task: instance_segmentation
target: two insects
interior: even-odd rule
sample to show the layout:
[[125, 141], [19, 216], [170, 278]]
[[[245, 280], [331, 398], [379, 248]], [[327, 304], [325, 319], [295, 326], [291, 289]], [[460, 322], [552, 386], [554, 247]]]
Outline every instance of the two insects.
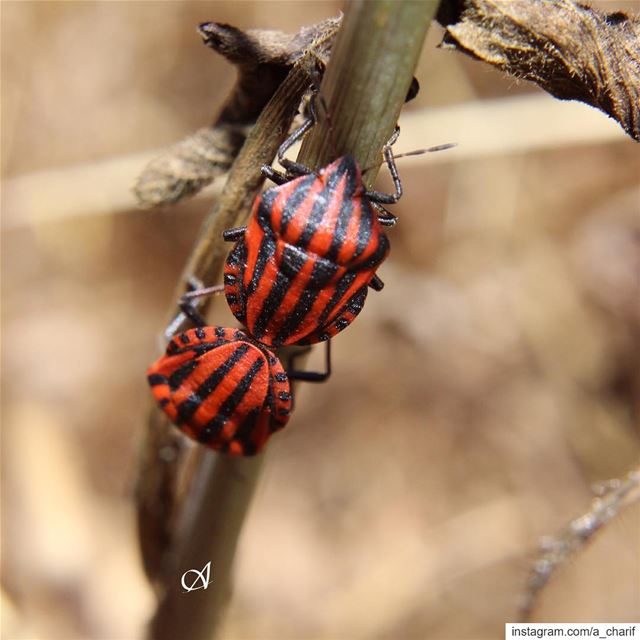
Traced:
[[350, 156], [341, 157], [317, 173], [283, 158], [284, 151], [311, 126], [307, 122], [280, 147], [278, 157], [290, 174], [285, 176], [267, 168], [262, 169], [277, 185], [256, 198], [248, 226], [225, 232], [225, 239], [236, 242], [226, 261], [224, 280], [225, 296], [235, 317], [246, 327], [246, 332], [218, 327], [207, 327], [188, 301], [180, 305], [199, 326], [172, 339], [164, 356], [149, 368], [148, 377], [155, 398], [171, 420], [189, 436], [210, 448], [237, 455], [250, 455], [261, 451], [270, 435], [285, 425], [292, 407], [289, 379], [322, 380], [327, 375], [290, 371], [288, 376], [272, 349], [284, 345], [311, 344], [327, 340], [348, 326], [362, 309], [369, 287], [379, 290], [383, 285], [374, 272], [389, 253], [389, 243], [382, 226], [396, 221], [381, 205], [397, 202], [402, 192], [389, 147], [384, 153], [397, 189], [392, 195], [365, 191], [358, 163]]

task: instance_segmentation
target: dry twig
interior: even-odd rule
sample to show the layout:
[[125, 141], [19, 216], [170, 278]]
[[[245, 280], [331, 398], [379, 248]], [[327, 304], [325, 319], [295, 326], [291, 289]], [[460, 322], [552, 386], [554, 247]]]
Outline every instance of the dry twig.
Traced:
[[640, 500], [640, 469], [635, 469], [622, 480], [613, 480], [600, 488], [598, 496], [593, 499], [590, 509], [581, 516], [571, 521], [569, 525], [555, 536], [546, 538], [541, 543], [540, 554], [533, 565], [521, 610], [521, 619], [525, 621], [530, 619], [541, 592], [558, 569], [567, 563], [570, 557], [582, 550], [585, 546], [600, 529], [612, 520], [626, 507]]
[[[155, 639], [183, 637], [208, 639], [219, 618], [229, 595], [230, 570], [239, 533], [251, 499], [261, 464], [261, 456], [250, 459], [226, 458], [198, 448], [187, 458], [184, 439], [154, 407], [150, 413], [148, 426], [140, 457], [137, 494], [139, 537], [145, 570], [157, 590], [159, 605], [150, 627], [150, 636]], [[220, 199], [205, 223], [177, 290], [176, 300], [194, 279], [206, 285], [215, 282], [219, 277], [226, 251], [221, 235], [223, 230], [242, 223], [263, 181], [260, 167], [271, 162], [291, 123], [317, 65], [315, 46], [323, 47], [327, 38], [324, 32], [297, 61], [262, 112], [235, 161]], [[187, 570], [202, 568], [209, 561], [215, 568], [215, 579], [207, 591], [184, 594], [179, 577]]]
[[[315, 56], [310, 54], [301, 59], [277, 91], [259, 118], [235, 162], [218, 203], [203, 225], [199, 238], [187, 264], [175, 295], [175, 301], [187, 290], [191, 280], [195, 279], [206, 285], [217, 283], [226, 252], [221, 236], [224, 229], [241, 224], [263, 181], [260, 166], [272, 161], [278, 147], [288, 130], [300, 100], [310, 81], [311, 66], [315, 65]], [[166, 558], [167, 551], [173, 547], [177, 483], [177, 461], [183, 450], [183, 440], [154, 408], [150, 416], [146, 439], [142, 446], [137, 495], [141, 548], [146, 572], [153, 582], [166, 583], [167, 571], [171, 572], [172, 558]]]
[[225, 57], [238, 68], [238, 76], [236, 85], [212, 126], [203, 128], [173, 146], [145, 167], [133, 189], [140, 205], [148, 207], [174, 203], [199, 191], [217, 176], [226, 173], [245, 141], [250, 128], [296, 62], [313, 43], [316, 58], [326, 61], [332, 39], [331, 35], [340, 23], [340, 18], [331, 18], [293, 34], [266, 30], [249, 30], [245, 32], [230, 25], [212, 22], [200, 25], [199, 32], [207, 46]]

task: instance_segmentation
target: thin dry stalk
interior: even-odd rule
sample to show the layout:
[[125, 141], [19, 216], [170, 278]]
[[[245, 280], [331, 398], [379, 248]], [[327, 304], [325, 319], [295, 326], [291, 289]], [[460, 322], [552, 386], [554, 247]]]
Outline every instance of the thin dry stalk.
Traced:
[[570, 558], [581, 551], [593, 539], [594, 535], [615, 518], [627, 507], [640, 500], [640, 467], [628, 473], [622, 480], [613, 480], [599, 488], [599, 494], [593, 500], [588, 511], [570, 522], [568, 526], [555, 535], [545, 538], [541, 544], [540, 553], [531, 570], [520, 613], [522, 622], [529, 621], [534, 612], [540, 596], [549, 581], [561, 567], [567, 564]]
[[[260, 457], [250, 460], [232, 459], [197, 450], [194, 475], [178, 515], [178, 467], [184, 465], [183, 439], [155, 408], [150, 415], [146, 441], [141, 456], [137, 495], [139, 532], [145, 570], [159, 592], [160, 604], [151, 625], [152, 638], [208, 637], [228, 592], [228, 572], [235, 549], [235, 545], [253, 489], [260, 463]], [[203, 226], [199, 239], [183, 274], [176, 297], [186, 290], [189, 279], [194, 277], [207, 285], [219, 280], [226, 249], [220, 237], [224, 229], [241, 223], [262, 183], [260, 166], [271, 161], [291, 123], [300, 100], [309, 83], [309, 65], [313, 60], [309, 57], [295, 67], [263, 112], [233, 166], [218, 204]], [[201, 569], [210, 560], [215, 568], [215, 578], [210, 589], [186, 594], [182, 592], [180, 577], [187, 569]]]

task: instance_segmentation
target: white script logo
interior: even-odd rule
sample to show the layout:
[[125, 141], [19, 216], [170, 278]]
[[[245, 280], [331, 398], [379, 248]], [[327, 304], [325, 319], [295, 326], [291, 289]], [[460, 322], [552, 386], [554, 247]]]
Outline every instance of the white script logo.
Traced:
[[[194, 569], [187, 570], [181, 577], [181, 583], [186, 593], [196, 590], [205, 589], [209, 586], [210, 578], [211, 561], [209, 561], [201, 571]], [[190, 574], [194, 574], [194, 577], [190, 580], [186, 579]]]

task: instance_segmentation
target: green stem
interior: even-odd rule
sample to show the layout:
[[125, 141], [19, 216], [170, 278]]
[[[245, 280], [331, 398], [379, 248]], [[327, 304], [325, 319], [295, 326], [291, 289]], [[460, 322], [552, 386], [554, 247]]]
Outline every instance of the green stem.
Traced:
[[[353, 0], [346, 5], [344, 20], [333, 48], [331, 59], [322, 82], [321, 93], [330, 117], [322, 119], [306, 139], [302, 151], [303, 160], [315, 167], [323, 166], [335, 157], [348, 153], [354, 156], [362, 167], [379, 166], [381, 149], [392, 134], [409, 88], [430, 22], [436, 12], [439, 2], [435, 0]], [[365, 181], [370, 187], [377, 170], [366, 173]]]
[[[304, 140], [298, 160], [304, 165], [318, 169], [341, 155], [349, 154], [355, 157], [361, 167], [368, 168], [363, 174], [363, 180], [370, 189], [381, 164], [381, 150], [393, 132], [413, 78], [413, 74], [422, 49], [429, 25], [438, 8], [439, 0], [353, 0], [346, 5], [343, 23], [332, 49], [332, 54], [321, 84], [318, 122]], [[302, 366], [309, 355], [302, 354], [297, 361]]]

